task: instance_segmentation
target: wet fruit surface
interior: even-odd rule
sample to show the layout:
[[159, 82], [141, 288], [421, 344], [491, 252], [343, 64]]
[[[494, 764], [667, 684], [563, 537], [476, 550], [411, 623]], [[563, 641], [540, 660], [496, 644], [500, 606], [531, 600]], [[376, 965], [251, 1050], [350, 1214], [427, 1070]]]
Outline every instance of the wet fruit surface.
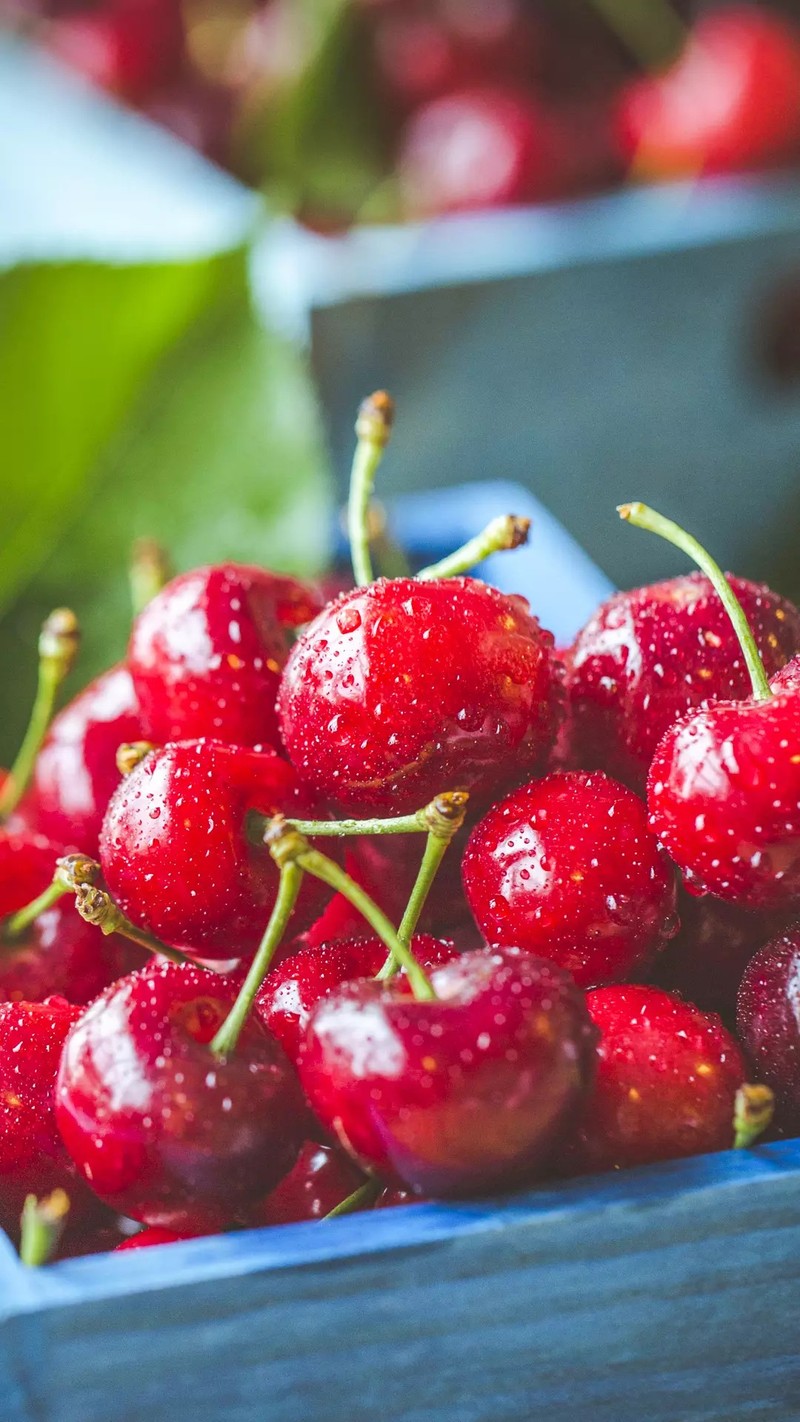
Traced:
[[767, 945], [753, 957], [744, 973], [738, 996], [737, 1024], [740, 1037], [753, 1062], [759, 1079], [767, 1083], [776, 1094], [778, 1119], [782, 1127], [800, 1132], [800, 926], [796, 924]]

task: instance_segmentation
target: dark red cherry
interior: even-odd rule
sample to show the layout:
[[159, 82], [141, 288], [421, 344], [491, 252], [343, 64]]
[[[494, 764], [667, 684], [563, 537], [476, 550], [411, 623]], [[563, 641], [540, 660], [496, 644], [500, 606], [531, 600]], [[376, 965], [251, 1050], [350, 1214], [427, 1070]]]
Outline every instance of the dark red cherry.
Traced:
[[57, 994], [76, 1004], [87, 1004], [115, 979], [140, 963], [142, 954], [117, 935], [106, 937], [80, 919], [70, 899], [63, 899], [41, 912], [21, 938], [3, 938], [3, 921], [36, 899], [50, 885], [62, 848], [40, 835], [0, 833], [0, 1001], [38, 1002]]
[[736, 1041], [717, 1018], [655, 987], [617, 984], [587, 993], [587, 1006], [599, 1033], [597, 1081], [585, 1105], [579, 1129], [560, 1157], [562, 1166], [572, 1172], [598, 1172], [724, 1149], [733, 1145], [735, 1095], [745, 1080], [745, 1063]]
[[73, 1167], [58, 1133], [55, 1116], [54, 1087], [63, 1044], [72, 1025], [79, 1019], [82, 1010], [55, 996], [45, 1003], [32, 1004], [21, 1002], [0, 1004], [0, 1227], [16, 1236], [25, 1198], [30, 1192], [41, 1198], [62, 1187], [69, 1194], [73, 1219], [91, 1199], [81, 1182], [75, 1178]]
[[344, 985], [321, 1000], [312, 1014], [300, 1058], [301, 1080], [318, 1117], [363, 1166], [374, 1169], [391, 1184], [404, 1184], [425, 1195], [462, 1195], [525, 1183], [537, 1177], [577, 1110], [593, 1077], [595, 1039], [581, 993], [559, 967], [515, 949], [470, 952], [430, 974], [437, 1000], [412, 1000], [396, 980], [384, 984], [364, 981]]
[[[100, 842], [100, 861], [109, 891], [126, 915], [136, 924], [165, 941], [207, 959], [226, 960], [251, 954], [265, 929], [277, 892], [278, 872], [265, 847], [249, 842], [246, 832], [247, 812], [301, 814], [309, 812], [309, 802], [292, 767], [272, 750], [259, 751], [203, 740], [172, 744], [148, 754], [121, 784], [108, 807]], [[307, 874], [292, 922], [294, 932], [311, 922], [324, 905], [327, 890]]]
[[103, 4], [59, 17], [47, 27], [47, 42], [58, 57], [98, 86], [124, 98], [135, 100], [143, 97], [153, 88], [175, 73], [183, 57], [184, 37], [181, 8], [175, 0], [106, 0]]
[[179, 1242], [199, 1237], [198, 1235], [190, 1233], [182, 1233], [165, 1227], [146, 1227], [116, 1245], [113, 1252], [128, 1252], [164, 1244]]
[[559, 772], [517, 790], [493, 808], [472, 832], [462, 866], [467, 897], [479, 928], [489, 943], [521, 946], [568, 969], [580, 985], [589, 986], [625, 978], [642, 971], [677, 930], [675, 874], [648, 827], [645, 805], [632, 792], [600, 772]]
[[346, 1154], [336, 1147], [308, 1141], [303, 1147], [293, 1168], [267, 1197], [248, 1212], [246, 1223], [250, 1225], [274, 1225], [321, 1219], [363, 1184], [365, 1178]]
[[443, 789], [467, 789], [480, 795], [495, 791], [499, 781], [531, 772], [546, 758], [557, 729], [560, 701], [550, 634], [542, 631], [523, 598], [508, 596], [475, 579], [455, 578], [438, 581], [385, 580], [351, 591], [329, 606], [300, 637], [284, 670], [279, 697], [280, 726], [288, 755], [302, 776], [323, 795], [343, 806], [386, 809], [398, 814], [419, 808]]
[[708, 895], [698, 897], [682, 892], [679, 896], [678, 908], [681, 926], [679, 934], [659, 957], [655, 970], [655, 976], [660, 986], [679, 993], [704, 1011], [719, 1013], [727, 1024], [735, 1021], [737, 993], [743, 972], [753, 955], [786, 926], [786, 912], [768, 913], [747, 910]]
[[[707, 577], [694, 573], [615, 595], [601, 605], [576, 639], [568, 660], [566, 681], [569, 711], [571, 752], [587, 768], [599, 767], [641, 791], [659, 740], [680, 716], [709, 699], [732, 699], [750, 696], [751, 684], [738, 639], [722, 603]], [[800, 650], [800, 610], [764, 586], [733, 577], [729, 580], [743, 608], [770, 676]]]
[[60, 844], [73, 846], [88, 854], [96, 854], [103, 818], [109, 801], [121, 778], [116, 765], [116, 753], [119, 745], [144, 739], [130, 674], [125, 666], [117, 665], [94, 681], [54, 718], [35, 763], [31, 786], [13, 816], [13, 822], [43, 833]]
[[689, 891], [706, 892], [745, 908], [779, 910], [800, 901], [800, 696], [785, 691], [764, 701], [717, 702], [686, 717], [666, 733], [655, 754], [648, 779], [648, 806], [651, 827], [680, 868]]
[[133, 627], [127, 659], [141, 712], [143, 736], [156, 743], [208, 737], [242, 746], [275, 746], [279, 745], [275, 706], [281, 671], [290, 649], [290, 631], [314, 617], [322, 606], [315, 590], [293, 579], [253, 566], [222, 564], [184, 573], [165, 586], [139, 615]]
[[780, 1125], [794, 1133], [800, 1129], [800, 926], [796, 923], [763, 948], [752, 958], [744, 973], [738, 995], [737, 1026], [740, 1038], [755, 1067], [757, 1078], [770, 1086], [775, 1093], [777, 1119]]
[[56, 1104], [58, 1127], [74, 1164], [99, 1196], [117, 1212], [147, 1224], [195, 1234], [219, 1229], [263, 1196], [290, 1170], [302, 1142], [306, 1113], [297, 1078], [275, 1038], [252, 1016], [246, 1023], [232, 1057], [216, 1058], [209, 1046], [236, 998], [233, 983], [207, 970], [157, 960], [112, 986], [86, 1011], [66, 1041], [57, 1080]]
[[[343, 984], [358, 979], [375, 977], [388, 957], [385, 945], [375, 937], [353, 937], [305, 946], [274, 968], [268, 975], [256, 999], [256, 1009], [262, 1021], [281, 1043], [290, 1060], [297, 1062], [311, 1013], [322, 997]], [[418, 933], [412, 940], [412, 952], [419, 963], [426, 969], [451, 961], [458, 953], [455, 944]], [[404, 974], [400, 974], [398, 986], [408, 984]]]
[[787, 20], [753, 5], [732, 3], [701, 16], [690, 33], [684, 51], [671, 68], [633, 81], [620, 99], [618, 118], [620, 143], [638, 177], [650, 179], [732, 172], [763, 167], [785, 160], [795, 152], [800, 135], [800, 37]]
[[[418, 873], [424, 849], [423, 836], [416, 834], [403, 836], [385, 835], [359, 837], [351, 842], [350, 854], [357, 879], [381, 906], [393, 922], [401, 921]], [[457, 937], [462, 947], [485, 946], [476, 937], [475, 925], [464, 893], [461, 876], [461, 862], [470, 833], [466, 826], [457, 832], [442, 862], [420, 916], [420, 929], [437, 937]], [[363, 922], [353, 930], [359, 933], [363, 931]]]
[[374, 1209], [383, 1209], [412, 1204], [421, 1203], [423, 1198], [407, 1188], [387, 1186], [381, 1193], [375, 1203]]

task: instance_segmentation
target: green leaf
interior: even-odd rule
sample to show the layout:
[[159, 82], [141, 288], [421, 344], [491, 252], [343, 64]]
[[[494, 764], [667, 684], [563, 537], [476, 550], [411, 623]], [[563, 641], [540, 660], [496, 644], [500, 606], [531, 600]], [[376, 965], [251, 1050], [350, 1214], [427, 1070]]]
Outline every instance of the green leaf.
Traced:
[[331, 522], [317, 413], [302, 363], [291, 347], [259, 326], [249, 308], [244, 257], [228, 269], [225, 294], [158, 368], [131, 417], [95, 465], [90, 492], [71, 499], [69, 522], [62, 513], [62, 539], [24, 598], [0, 626], [0, 656], [4, 667], [15, 666], [15, 675], [0, 682], [0, 759], [8, 761], [18, 743], [33, 687], [36, 631], [51, 606], [65, 603], [75, 608], [83, 624], [85, 641], [76, 679], [79, 684], [123, 654], [130, 621], [126, 570], [132, 539], [151, 533], [166, 544], [179, 568], [228, 557], [313, 572], [326, 557]]

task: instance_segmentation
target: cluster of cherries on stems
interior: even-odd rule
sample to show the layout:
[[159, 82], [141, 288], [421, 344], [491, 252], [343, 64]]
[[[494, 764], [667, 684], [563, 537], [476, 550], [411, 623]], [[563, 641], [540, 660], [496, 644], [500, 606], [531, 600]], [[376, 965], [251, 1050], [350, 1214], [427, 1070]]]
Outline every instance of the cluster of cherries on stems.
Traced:
[[[50, 719], [78, 643], [75, 616], [59, 609], [42, 629], [39, 688], [28, 733], [0, 794], [0, 1220], [32, 1264], [54, 1255], [147, 1245], [240, 1227], [320, 1218], [427, 1197], [458, 1197], [750, 1144], [765, 1130], [800, 1130], [800, 925], [800, 611], [768, 588], [726, 576], [690, 536], [643, 504], [622, 505], [621, 516], [676, 543], [702, 571], [611, 597], [562, 653], [523, 600], [464, 574], [490, 552], [521, 544], [528, 521], [501, 516], [456, 553], [412, 575], [373, 579], [370, 498], [394, 414], [390, 397], [378, 391], [360, 408], [348, 515], [356, 585], [330, 600], [299, 579], [229, 562], [167, 579], [148, 549], [137, 560], [138, 611], [125, 658]], [[120, 1220], [145, 1227], [120, 1245]]]

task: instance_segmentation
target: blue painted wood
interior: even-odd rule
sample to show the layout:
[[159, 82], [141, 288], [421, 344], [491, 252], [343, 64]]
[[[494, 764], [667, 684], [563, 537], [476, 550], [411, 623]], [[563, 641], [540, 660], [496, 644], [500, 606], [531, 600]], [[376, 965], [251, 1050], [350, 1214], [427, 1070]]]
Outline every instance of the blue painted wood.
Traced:
[[[354, 1422], [537, 1422], [562, 1416], [570, 1422], [787, 1422], [800, 1416], [800, 1140], [589, 1179], [565, 1182], [497, 1200], [421, 1205], [320, 1224], [293, 1225], [26, 1271], [0, 1235], [0, 1422]], [[519, 489], [492, 486], [395, 501], [394, 525], [417, 558], [439, 557], [497, 511], [497, 497], [524, 513]], [[522, 552], [496, 562], [501, 575], [535, 601], [542, 560], [557, 589], [577, 585], [587, 599], [605, 586], [536, 511], [541, 545], [533, 558]]]

